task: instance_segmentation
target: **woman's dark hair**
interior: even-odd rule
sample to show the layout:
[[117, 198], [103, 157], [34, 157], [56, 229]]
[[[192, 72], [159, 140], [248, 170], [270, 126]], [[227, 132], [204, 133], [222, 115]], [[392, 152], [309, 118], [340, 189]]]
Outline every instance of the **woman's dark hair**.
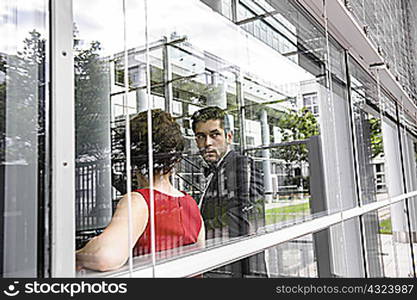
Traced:
[[[152, 115], [152, 135], [153, 157], [153, 166], [155, 174], [166, 174], [170, 172], [177, 162], [181, 160], [183, 149], [184, 151], [185, 140], [183, 137], [179, 126], [169, 113], [165, 112], [160, 109], [155, 109], [151, 111]], [[147, 110], [138, 114], [131, 119], [131, 157], [132, 165], [140, 171], [144, 175], [148, 174], [148, 129]]]

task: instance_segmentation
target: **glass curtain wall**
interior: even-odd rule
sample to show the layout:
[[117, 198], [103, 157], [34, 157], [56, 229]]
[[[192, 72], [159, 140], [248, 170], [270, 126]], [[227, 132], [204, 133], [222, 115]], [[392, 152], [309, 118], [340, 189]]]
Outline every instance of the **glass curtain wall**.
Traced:
[[[108, 225], [112, 212], [112, 203], [117, 199], [118, 183], [117, 157], [112, 157], [112, 136], [117, 135], [116, 123], [123, 115], [123, 101], [117, 107], [122, 113], [112, 115], [110, 110], [112, 101], [115, 102], [113, 94], [117, 92], [121, 93], [117, 86], [111, 85], [116, 75], [111, 73], [111, 68], [116, 62], [115, 54], [123, 52], [123, 24], [122, 5], [121, 1], [107, 1], [102, 8], [103, 14], [90, 14], [99, 4], [95, 1], [73, 1], [74, 17], [74, 44], [75, 106], [75, 127], [76, 149], [75, 153], [76, 211], [76, 225], [77, 249], [82, 247], [89, 238], [98, 234]], [[112, 161], [116, 170], [112, 172]], [[107, 22], [109, 18], [113, 19], [111, 24]]]
[[[353, 126], [354, 130], [357, 167], [357, 177], [359, 196], [361, 204], [365, 204], [377, 201], [377, 198], [386, 198], [386, 186], [379, 185], [379, 190], [377, 183], [382, 181], [377, 176], [377, 170], [382, 170], [384, 165], [383, 161], [383, 149], [380, 117], [375, 109], [377, 100], [376, 82], [350, 57], [348, 66], [350, 77], [350, 94]], [[363, 244], [365, 248], [366, 257], [367, 273], [369, 277], [383, 276], [381, 258], [378, 254], [380, 253], [380, 242], [378, 232], [378, 216], [376, 212], [372, 212], [360, 217], [363, 230], [362, 236]]]
[[[404, 170], [410, 168], [409, 163], [399, 155], [401, 148], [404, 152], [404, 144], [400, 139], [400, 122], [397, 105], [390, 95], [379, 85], [378, 76], [378, 70], [373, 70], [374, 77], [367, 75], [359, 64], [350, 58], [348, 67], [350, 75], [351, 98], [356, 145], [356, 155], [358, 163], [357, 173], [361, 203], [364, 204], [391, 198], [404, 193]], [[366, 271], [368, 277], [404, 277], [413, 276], [413, 271], [411, 246], [409, 236], [409, 229], [411, 225], [407, 203], [400, 201], [377, 211], [367, 213], [361, 217], [363, 232], [362, 236], [366, 255]], [[410, 187], [413, 179], [409, 176]], [[410, 148], [406, 144], [406, 149]]]
[[[382, 101], [381, 110], [383, 113], [382, 131], [384, 138], [384, 143], [386, 166], [386, 177], [389, 197], [392, 198], [406, 192], [407, 188], [406, 170], [409, 163], [404, 160], [405, 151], [407, 146], [406, 141], [401, 136], [401, 128], [398, 107], [386, 91], [382, 90], [380, 96]], [[390, 209], [392, 230], [392, 245], [401, 251], [401, 255], [404, 262], [399, 264], [399, 268], [398, 272], [404, 276], [412, 277], [415, 273], [413, 262], [413, 256], [414, 254], [412, 242], [410, 238], [410, 228], [415, 226], [411, 222], [409, 207], [409, 201], [405, 200], [391, 205]], [[395, 117], [389, 117], [395, 113]]]
[[[397, 107], [397, 113], [399, 121], [399, 133], [401, 144], [403, 167], [403, 174], [404, 192], [409, 193], [417, 190], [417, 178], [415, 170], [416, 170], [415, 149], [416, 133], [415, 128], [408, 113], [402, 107], [400, 103]], [[409, 197], [405, 202], [405, 211], [407, 215], [406, 240], [409, 244], [411, 250], [412, 268], [409, 275], [415, 276], [417, 271], [416, 266], [416, 231], [417, 225], [416, 220], [416, 213], [417, 197]]]
[[[358, 206], [358, 202], [356, 190], [354, 155], [352, 142], [353, 134], [350, 120], [351, 116], [348, 94], [348, 86], [345, 50], [334, 41], [329, 32], [327, 17], [328, 13], [326, 3], [324, 3], [323, 11], [326, 40], [326, 50], [327, 100], [323, 106], [324, 110], [322, 119], [323, 137], [323, 146], [327, 168], [327, 176], [326, 180], [327, 188], [334, 205], [340, 210], [345, 210]], [[329, 228], [332, 260], [333, 276], [338, 277], [364, 277], [364, 272], [363, 266], [364, 262], [361, 251], [362, 243], [358, 218], [352, 218]]]
[[267, 250], [269, 254], [268, 260], [270, 261], [269, 273], [271, 278], [318, 278], [319, 276], [317, 265], [317, 258], [315, 254], [313, 235], [307, 235], [294, 240], [286, 242]]
[[[126, 140], [136, 138], [133, 130], [127, 130], [126, 118], [133, 119], [149, 109], [160, 109], [170, 114], [180, 126], [185, 144], [181, 162], [169, 174], [174, 189], [184, 191], [200, 206], [206, 234], [205, 246], [223, 245], [243, 235], [275, 230], [317, 216], [355, 206], [351, 191], [352, 154], [346, 151], [347, 168], [341, 180], [330, 166], [338, 164], [335, 148], [338, 141], [349, 141], [345, 70], [339, 59], [344, 57], [343, 51], [332, 41], [328, 52], [325, 32], [289, 2], [263, 2], [241, 1], [238, 6], [222, 1], [203, 3], [198, 1], [146, 2], [125, 1], [124, 14], [119, 2], [110, 3], [106, 11], [117, 12], [118, 22], [110, 27], [105, 21], [106, 13], [94, 20], [85, 21], [86, 5], [92, 8], [94, 3], [83, 4], [75, 1], [76, 51], [84, 55], [89, 53], [96, 63], [94, 72], [99, 76], [75, 76], [88, 87], [102, 86], [87, 97], [97, 99], [97, 106], [88, 114], [83, 106], [91, 106], [81, 85], [76, 86], [77, 104], [81, 107], [77, 119], [78, 127], [84, 119], [97, 121], [98, 132], [89, 132], [88, 139], [83, 140], [81, 126], [77, 130], [78, 210], [77, 235], [80, 248], [90, 238], [100, 232], [109, 220], [111, 197], [114, 210], [125, 192], [154, 185], [158, 191], [159, 179], [146, 167], [137, 165], [136, 158], [125, 148]], [[159, 228], [159, 206], [164, 200], [156, 193], [148, 196], [149, 219], [147, 225], [150, 252], [137, 253], [155, 263], [162, 259], [197, 250], [195, 245], [181, 247]], [[212, 146], [201, 144], [192, 117], [196, 110], [216, 106], [225, 111], [224, 145]], [[260, 174], [248, 174], [258, 181], [259, 194], [249, 191], [246, 215], [237, 214], [239, 207], [229, 207], [223, 202], [241, 191], [232, 189], [245, 179], [239, 177], [240, 171], [227, 166], [221, 167], [221, 159], [230, 159], [232, 154], [242, 170], [249, 167]], [[251, 258], [212, 272], [216, 276], [267, 275], [267, 268], [275, 268], [276, 254], [261, 253]], [[334, 248], [345, 243], [343, 232], [329, 232], [313, 239], [327, 254], [323, 259], [329, 261], [333, 256], [343, 258], [344, 250]], [[338, 126], [343, 133], [337, 141], [331, 125], [335, 118], [335, 108], [346, 117]], [[322, 270], [320, 274], [345, 274], [346, 264], [339, 263], [338, 270]], [[157, 147], [164, 137], [152, 128], [152, 147]], [[141, 152], [157, 172], [161, 170], [154, 163], [161, 158]], [[124, 40], [114, 43], [115, 34], [103, 35], [104, 29], [110, 32], [125, 32]], [[236, 231], [233, 218], [247, 222], [248, 227]], [[160, 121], [153, 113], [147, 123], [148, 130]], [[327, 71], [334, 70], [331, 76], [335, 89], [331, 92]], [[252, 267], [255, 261], [267, 261], [259, 269]], [[326, 66], [326, 57], [331, 53], [332, 68]], [[340, 189], [336, 188], [342, 180], [350, 183]], [[147, 184], [141, 183], [139, 172], [147, 178]], [[211, 176], [203, 171], [214, 166]], [[338, 177], [336, 186], [328, 181]], [[159, 246], [167, 251], [155, 253]], [[333, 238], [335, 246], [326, 247]], [[235, 20], [237, 26], [222, 16]], [[108, 179], [113, 183], [109, 192]], [[110, 160], [112, 176], [108, 174]], [[132, 172], [125, 172], [130, 164]], [[264, 14], [274, 10], [274, 15]], [[158, 240], [162, 233], [164, 240]]]
[[[363, 219], [368, 221], [372, 219], [376, 220], [375, 225], [374, 238], [378, 240], [377, 251], [370, 251], [373, 245], [370, 245], [366, 250], [368, 265], [368, 277], [413, 277], [413, 273], [410, 262], [410, 249], [408, 243], [399, 243], [395, 240], [394, 240], [392, 228], [393, 217], [391, 213], [391, 209], [388, 205], [388, 207], [370, 213], [363, 216]], [[371, 234], [369, 230], [367, 234]]]
[[365, 33], [377, 48], [379, 53], [384, 57], [388, 64], [387, 66], [411, 98], [416, 99], [415, 95], [416, 89], [416, 62], [411, 58], [415, 56], [415, 45], [417, 41], [416, 27], [414, 23], [416, 11], [416, 6], [415, 2], [411, 0], [397, 1], [391, 1], [385, 0], [381, 1], [365, 0], [349, 0], [344, 2], [362, 27]]
[[[315, 22], [308, 13], [292, 1], [221, 1], [161, 1], [84, 1], [74, 0], [74, 25], [76, 140], [76, 200], [77, 248], [84, 257], [96, 257], [95, 249], [112, 241], [113, 253], [123, 253], [112, 266], [95, 265], [90, 260], [77, 276], [98, 276], [88, 269], [104, 271], [128, 272], [151, 266], [151, 276], [158, 276], [158, 266], [170, 260], [271, 232], [303, 222], [404, 194], [400, 159], [395, 154], [400, 141], [397, 106], [374, 78], [346, 53], [329, 34], [326, 21], [324, 27]], [[406, 235], [409, 218], [402, 214], [402, 200], [385, 209], [347, 220], [323, 230], [271, 248], [236, 262], [224, 261], [224, 266], [197, 276], [212, 277], [359, 277], [401, 276], [410, 273], [410, 241], [401, 242], [398, 237]], [[391, 248], [388, 260], [380, 253], [388, 242]], [[410, 157], [412, 140], [407, 140], [404, 156]], [[406, 183], [412, 191], [415, 177], [409, 175]], [[101, 14], [89, 13], [99, 6]], [[415, 165], [411, 165], [405, 170], [410, 174]], [[399, 263], [400, 253], [407, 262]]]
[[[349, 143], [350, 137], [343, 50], [299, 8], [288, 2], [264, 2], [240, 1], [237, 6], [228, 1], [211, 1], [207, 3], [191, 1], [122, 1], [109, 2], [104, 10], [118, 20], [110, 26], [106, 21], [107, 13], [87, 22], [85, 13], [98, 4], [74, 2], [76, 49], [90, 70], [76, 69], [76, 102], [80, 109], [77, 113], [77, 126], [90, 121], [84, 128], [97, 128], [83, 137], [82, 127], [77, 127], [77, 237], [81, 248], [92, 236], [99, 234], [109, 221], [111, 213], [126, 202], [128, 214], [124, 215], [127, 235], [137, 217], [131, 215], [138, 197], [146, 202], [148, 215], [145, 228], [132, 256], [139, 262], [148, 261], [154, 265], [165, 259], [200, 250], [199, 233], [204, 223], [206, 248], [226, 244], [243, 236], [271, 231], [314, 217], [353, 207], [356, 203], [353, 186], [353, 157]], [[353, 232], [346, 238], [350, 225], [343, 224], [337, 228], [310, 237], [316, 248], [325, 252], [318, 264], [320, 276], [360, 276], [360, 258], [354, 271], [348, 271], [345, 244], [358, 235]], [[268, 269], [277, 269], [276, 261], [285, 251], [277, 249], [274, 253], [265, 252], [214, 271], [204, 276], [268, 276]], [[184, 149], [170, 149], [161, 114], [157, 109], [170, 113], [184, 138]], [[198, 235], [187, 241], [172, 229], [164, 227], [163, 218], [172, 218], [170, 227], [193, 214], [186, 229]], [[225, 111], [219, 124], [211, 124], [193, 113], [213, 105]], [[181, 161], [164, 170], [165, 157], [177, 162], [176, 152], [181, 152]], [[167, 198], [174, 197], [178, 203], [164, 204]], [[123, 195], [132, 189], [138, 192], [128, 197]], [[101, 86], [88, 94], [83, 89]], [[202, 217], [193, 209], [197, 203], [201, 211]], [[345, 145], [342, 151], [336, 149], [338, 143]], [[275, 272], [275, 276], [286, 276], [284, 272]], [[245, 193], [245, 201], [236, 197]], [[336, 122], [335, 114], [344, 116]], [[251, 189], [245, 192], [243, 187], [248, 184]], [[341, 132], [336, 136], [333, 125]], [[346, 165], [340, 165], [340, 155]]]
[[[75, 208], [77, 276], [125, 276], [144, 269], [150, 278], [167, 274], [165, 266], [191, 254], [210, 254], [217, 250], [225, 257], [219, 265], [207, 267], [203, 274], [183, 273], [199, 277], [416, 277], [417, 196], [397, 199], [417, 190], [417, 129], [413, 116], [380, 82], [378, 69], [364, 66], [339, 45], [329, 32], [326, 3], [322, 8], [320, 25], [297, 1], [253, 0], [127, 0], [89, 1], [73, 0], [73, 38], [75, 101]], [[49, 0], [20, 1], [0, 0], [0, 7], [0, 238], [0, 273], [2, 277], [50, 277], [50, 228], [56, 225], [50, 215], [50, 132], [49, 75], [50, 55]], [[408, 94], [415, 91], [415, 62], [409, 59], [415, 51], [416, 26], [411, 25], [415, 4], [407, 0], [393, 3], [363, 0], [346, 2], [381, 55], [390, 63], [387, 67]], [[257, 242], [267, 235], [286, 233], [300, 225], [317, 224], [341, 215], [342, 221], [315, 232], [311, 230], [238, 261], [226, 251], [237, 242]], [[349, 219], [343, 219], [345, 211], [358, 207], [368, 212]], [[369, 204], [378, 205], [375, 211], [366, 210]]]
[[0, 236], [0, 277], [34, 277], [47, 275], [48, 240], [47, 235], [48, 221], [45, 217], [45, 208], [47, 204], [48, 170], [48, 101], [49, 97], [47, 68], [49, 59], [48, 1], [36, 0], [30, 2], [14, 1], [0, 1], [0, 33], [1, 37], [0, 48]]

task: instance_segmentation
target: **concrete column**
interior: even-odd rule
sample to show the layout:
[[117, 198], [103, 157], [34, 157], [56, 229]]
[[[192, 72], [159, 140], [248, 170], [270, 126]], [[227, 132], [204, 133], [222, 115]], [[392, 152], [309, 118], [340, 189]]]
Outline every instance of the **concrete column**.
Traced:
[[[163, 57], [164, 79], [164, 83], [165, 105], [165, 111], [166, 111], [172, 114], [173, 108], [173, 102], [172, 81], [172, 68], [170, 58], [170, 46], [165, 44], [163, 48]], [[165, 42], [167, 43], [169, 39], [165, 38]]]
[[239, 114], [240, 136], [240, 148], [242, 149], [246, 149], [246, 119], [245, 117], [246, 113], [244, 96], [243, 81], [243, 76], [241, 71], [239, 71], [235, 73], [236, 79], [236, 96], [239, 110]]
[[[406, 191], [411, 192], [417, 190], [417, 177], [416, 170], [417, 170], [415, 153], [414, 150], [413, 138], [402, 129], [403, 154], [404, 162], [404, 167], [406, 186]], [[415, 243], [417, 242], [417, 207], [416, 203], [417, 197], [412, 197], [408, 202], [408, 206], [410, 218], [411, 235], [412, 242]], [[410, 236], [406, 236], [406, 240], [409, 241]]]
[[146, 78], [146, 64], [140, 64], [138, 68], [138, 86], [144, 88], [137, 89], [135, 93], [136, 93], [136, 104], [137, 112], [141, 112], [147, 110], [148, 108], [148, 102], [146, 88], [147, 81]]
[[[321, 108], [320, 112], [321, 150], [323, 157], [322, 161], [325, 181], [326, 205], [323, 205], [328, 212], [334, 212], [351, 208], [356, 205], [356, 187], [354, 181], [353, 157], [351, 135], [348, 118], [349, 114], [348, 109], [348, 102], [343, 98], [332, 92], [323, 88], [319, 90], [319, 103]], [[363, 259], [361, 249], [361, 244], [359, 226], [357, 219], [352, 219], [336, 226], [330, 227], [328, 236], [332, 271], [332, 275], [338, 277], [363, 277]], [[311, 172], [310, 177], [315, 176]], [[314, 162], [308, 161], [311, 165]]]
[[222, 109], [226, 109], [227, 107], [227, 97], [226, 90], [227, 86], [224, 79], [217, 73], [214, 73], [212, 77], [213, 83], [213, 87], [214, 87], [213, 91], [209, 96], [208, 94], [207, 105], [210, 106], [217, 106], [221, 108]]
[[[264, 179], [265, 195], [266, 193], [265, 199], [267, 203], [272, 203], [272, 191], [273, 193], [272, 183], [270, 153], [269, 149], [262, 150], [262, 155], [264, 159], [263, 162]], [[268, 122], [267, 110], [262, 110], [261, 113], [262, 142], [264, 146], [270, 144], [270, 132]]]
[[[388, 124], [389, 121], [384, 121], [382, 124], [383, 141], [385, 161], [385, 173], [389, 197], [394, 197], [403, 193], [404, 189], [402, 179], [401, 167], [399, 142], [397, 129], [394, 124]], [[404, 212], [404, 202], [400, 202], [395, 204], [391, 205], [391, 213], [392, 231], [394, 240], [398, 242], [407, 242], [408, 238], [408, 233], [406, 216]]]

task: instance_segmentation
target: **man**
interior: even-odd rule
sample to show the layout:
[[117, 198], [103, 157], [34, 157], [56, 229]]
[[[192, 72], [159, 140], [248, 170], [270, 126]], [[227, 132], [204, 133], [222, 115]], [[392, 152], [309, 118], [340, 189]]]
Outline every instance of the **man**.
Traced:
[[[206, 163], [205, 174], [208, 178], [208, 183], [200, 200], [200, 207], [206, 227], [206, 238], [210, 239], [217, 238], [230, 238], [247, 235], [253, 233], [260, 227], [264, 225], [264, 192], [262, 176], [255, 167], [254, 161], [248, 157], [240, 154], [232, 149], [231, 145], [233, 138], [233, 134], [226, 113], [218, 107], [208, 107], [194, 113], [192, 117], [192, 125], [197, 146], [202, 157]], [[228, 271], [232, 277], [240, 277], [254, 275], [255, 270], [262, 275], [266, 274], [265, 262], [262, 254], [253, 256], [251, 260], [245, 259], [226, 267], [222, 274]]]

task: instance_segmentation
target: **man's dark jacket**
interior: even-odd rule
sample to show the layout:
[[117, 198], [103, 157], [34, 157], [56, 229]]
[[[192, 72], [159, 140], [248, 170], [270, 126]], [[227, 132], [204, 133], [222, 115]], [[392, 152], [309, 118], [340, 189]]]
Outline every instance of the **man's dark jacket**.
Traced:
[[[226, 155], [217, 167], [208, 170], [212, 177], [201, 200], [201, 210], [205, 224], [206, 230], [206, 238], [210, 239], [215, 238], [231, 238], [255, 233], [261, 227], [265, 226], [264, 189], [263, 178], [261, 172], [255, 166], [255, 162], [247, 156], [242, 155], [232, 149]], [[253, 267], [249, 267], [249, 260], [243, 260], [243, 266], [241, 271], [244, 276], [249, 275], [256, 269], [259, 272], [266, 273], [263, 254], [251, 257]]]

